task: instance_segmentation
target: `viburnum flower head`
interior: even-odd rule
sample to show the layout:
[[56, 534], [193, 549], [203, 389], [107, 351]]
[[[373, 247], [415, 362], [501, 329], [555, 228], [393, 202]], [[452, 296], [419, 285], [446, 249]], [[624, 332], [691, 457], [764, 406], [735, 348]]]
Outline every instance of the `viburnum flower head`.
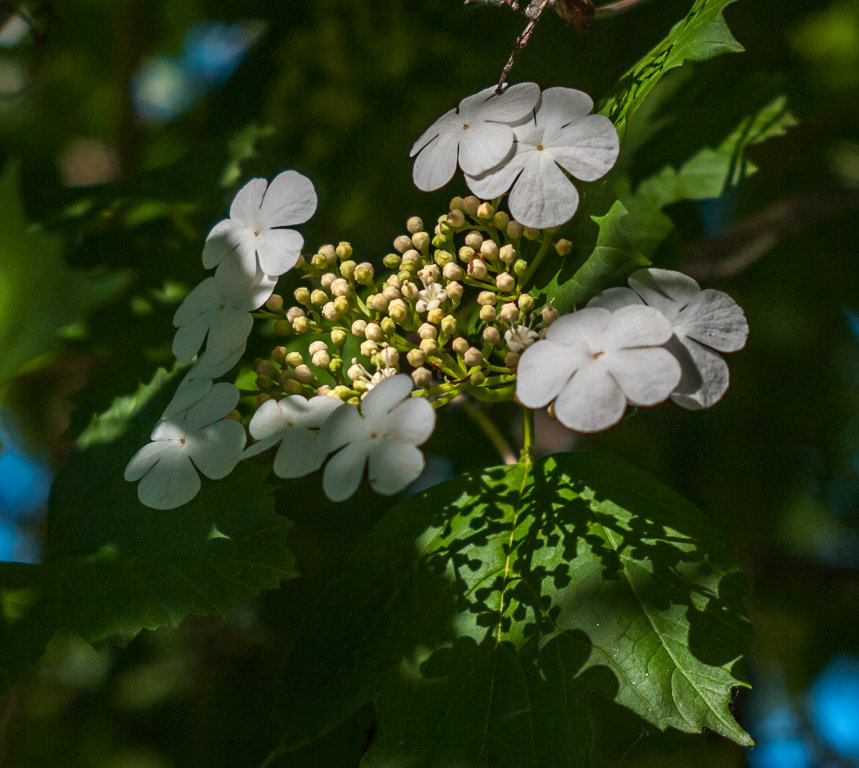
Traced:
[[272, 293], [277, 280], [258, 272], [256, 277], [250, 285], [229, 283], [221, 273], [206, 279], [190, 292], [176, 311], [173, 322], [177, 329], [173, 343], [173, 353], [180, 362], [188, 362], [199, 352], [205, 340], [207, 364], [216, 369], [221, 364], [231, 363], [226, 370], [234, 363], [243, 352], [253, 325], [253, 319], [250, 312], [262, 306]]
[[173, 418], [160, 421], [151, 433], [151, 442], [139, 450], [128, 463], [123, 477], [129, 481], [139, 480], [138, 497], [144, 505], [157, 509], [171, 509], [181, 506], [195, 497], [201, 486], [198, 470], [211, 479], [221, 479], [233, 470], [239, 459], [246, 440], [245, 429], [238, 421], [223, 418], [234, 409], [239, 400], [239, 391], [234, 385], [222, 382], [213, 385], [198, 402]]
[[356, 406], [337, 408], [322, 427], [321, 436], [325, 453], [337, 452], [327, 461], [323, 476], [323, 488], [326, 495], [335, 502], [350, 498], [356, 490], [367, 466], [370, 485], [374, 491], [384, 495], [392, 495], [402, 490], [420, 475], [425, 465], [424, 457], [418, 447], [429, 438], [435, 427], [435, 412], [427, 399], [409, 397], [413, 384], [410, 376], [400, 374], [381, 380], [362, 401], [360, 413]]
[[276, 475], [283, 478], [297, 478], [317, 470], [322, 464], [327, 454], [323, 451], [318, 430], [336, 408], [344, 404], [342, 400], [327, 396], [316, 396], [308, 399], [300, 395], [292, 395], [279, 400], [268, 400], [259, 407], [250, 421], [249, 427], [250, 435], [259, 441], [245, 450], [242, 458], [247, 458], [260, 453], [280, 443], [274, 458], [273, 469]]
[[203, 263], [206, 268], [212, 268], [226, 261], [236, 260], [232, 266], [252, 280], [260, 268], [265, 275], [278, 276], [290, 270], [297, 263], [303, 244], [303, 236], [289, 227], [306, 222], [315, 212], [317, 204], [316, 192], [309, 178], [293, 170], [280, 172], [270, 183], [262, 178], [253, 178], [239, 190], [231, 204], [229, 218], [218, 222], [208, 233], [203, 253]]
[[559, 421], [569, 428], [581, 432], [601, 431], [617, 423], [623, 415], [628, 403], [638, 406], [650, 406], [666, 400], [681, 379], [681, 368], [674, 355], [661, 346], [672, 337], [671, 325], [661, 312], [650, 307], [628, 306], [613, 312], [603, 308], [588, 308], [558, 318], [548, 329], [545, 339], [536, 342], [523, 351], [517, 370], [516, 398], [528, 408], [540, 408], [554, 401], [554, 412]]
[[743, 311], [733, 299], [723, 292], [712, 289], [702, 290], [693, 278], [672, 270], [645, 268], [636, 271], [627, 279], [631, 288], [611, 288], [593, 298], [587, 306], [611, 309], [632, 305], [645, 305], [658, 309], [671, 324], [674, 335], [667, 347], [678, 357], [683, 369], [683, 376], [672, 396], [673, 401], [684, 408], [696, 410], [710, 407], [720, 400], [729, 386], [730, 376], [728, 366], [719, 353], [735, 352], [743, 348], [748, 337], [749, 327]]
[[423, 191], [433, 191], [445, 185], [453, 177], [458, 163], [466, 174], [478, 175], [499, 164], [509, 153], [513, 145], [514, 135], [511, 125], [527, 117], [540, 98], [540, 88], [534, 83], [521, 83], [507, 87], [501, 94], [496, 94], [496, 86], [491, 86], [463, 99], [458, 107], [450, 110], [432, 124], [413, 145], [409, 156], [414, 157], [413, 178], [417, 187]]
[[605, 175], [613, 166], [619, 154], [619, 138], [614, 125], [604, 115], [590, 114], [594, 103], [588, 95], [575, 89], [556, 87], [543, 91], [539, 107], [530, 120], [513, 128], [516, 140], [514, 155], [496, 167], [482, 173], [466, 172], [466, 182], [473, 193], [483, 199], [491, 199], [510, 191], [508, 205], [511, 215], [523, 225], [536, 228], [545, 228], [561, 225], [573, 217], [579, 202], [578, 192], [563, 170], [582, 181], [594, 181]]

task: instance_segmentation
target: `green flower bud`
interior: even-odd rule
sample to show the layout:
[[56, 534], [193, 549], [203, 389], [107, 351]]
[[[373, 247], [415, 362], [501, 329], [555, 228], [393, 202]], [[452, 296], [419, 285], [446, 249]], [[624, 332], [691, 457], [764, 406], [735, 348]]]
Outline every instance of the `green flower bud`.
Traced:
[[311, 267], [316, 270], [321, 271], [327, 269], [329, 265], [327, 260], [323, 254], [317, 252], [311, 259]]
[[520, 276], [526, 272], [528, 267], [528, 263], [523, 259], [517, 259], [513, 265], [513, 271], [515, 275]]
[[493, 219], [493, 224], [496, 228], [500, 230], [505, 231], [510, 219], [509, 215], [503, 211], [499, 211], [494, 214]]
[[335, 250], [336, 256], [341, 260], [350, 259], [353, 251], [351, 244], [344, 241], [339, 243]]
[[386, 268], [391, 269], [396, 269], [400, 266], [401, 260], [401, 255], [394, 253], [388, 253], [383, 259], [383, 263]]
[[256, 387], [261, 390], [266, 391], [270, 391], [272, 387], [273, 381], [271, 377], [266, 375], [258, 375], [255, 380]]
[[297, 317], [292, 323], [292, 327], [295, 333], [300, 335], [305, 333], [309, 330], [310, 326], [309, 320], [305, 317]]
[[278, 320], [275, 324], [274, 329], [275, 333], [279, 336], [290, 336], [293, 332], [293, 324], [286, 320]]
[[470, 384], [474, 386], [480, 386], [485, 382], [486, 378], [486, 374], [482, 371], [476, 371], [470, 375]]
[[304, 362], [303, 356], [298, 351], [289, 352], [286, 356], [286, 363], [292, 368], [296, 367], [303, 364]]
[[374, 274], [373, 265], [367, 262], [362, 262], [355, 267], [354, 276], [355, 281], [364, 285], [372, 285]]
[[388, 317], [383, 317], [380, 322], [380, 326], [385, 334], [388, 335], [392, 334], [396, 329], [396, 324], [392, 318]]
[[442, 332], [449, 336], [455, 334], [457, 329], [457, 321], [454, 315], [448, 314], [442, 318], [440, 325]]
[[[350, 303], [348, 298], [344, 296], [337, 296], [333, 302], [333, 306], [338, 314], [348, 314], [351, 308]], [[337, 319], [335, 318], [330, 318], [326, 317], [326, 319]]]
[[266, 301], [265, 304], [266, 308], [274, 312], [280, 312], [283, 308], [284, 302], [282, 296], [273, 293]]
[[508, 237], [514, 240], [521, 239], [524, 233], [524, 226], [520, 223], [514, 220], [510, 220], [506, 228], [506, 233]]
[[314, 289], [310, 295], [310, 299], [311, 303], [317, 306], [321, 306], [328, 302], [329, 300], [328, 294], [324, 290], [318, 289]]
[[403, 285], [408, 284], [412, 280], [413, 274], [412, 272], [404, 270], [401, 271], [396, 275]]
[[336, 328], [331, 331], [330, 335], [333, 344], [338, 348], [342, 348], [347, 338], [347, 334], [345, 330], [341, 328]]
[[449, 208], [451, 212], [452, 211], [459, 210], [459, 211], [463, 210], [463, 198], [460, 196], [456, 196], [451, 199]]
[[445, 250], [437, 250], [434, 255], [434, 261], [439, 267], [443, 267], [446, 265], [455, 261], [455, 258], [453, 254]]
[[526, 293], [524, 293], [519, 296], [518, 303], [519, 308], [524, 312], [529, 312], [533, 309], [535, 302], [534, 298], [530, 295]]
[[339, 357], [335, 357], [330, 360], [328, 366], [328, 370], [333, 373], [336, 373], [342, 369], [343, 363], [343, 359]]
[[345, 400], [351, 396], [352, 390], [348, 387], [344, 385], [336, 385], [329, 395], [336, 397], [340, 399]]
[[319, 249], [319, 253], [325, 258], [328, 265], [332, 265], [336, 262], [337, 258], [336, 250], [334, 246], [330, 244], [326, 244]]
[[294, 296], [297, 302], [301, 304], [306, 306], [310, 304], [310, 292], [308, 288], [304, 286], [301, 286], [294, 291]]
[[356, 267], [356, 263], [352, 260], [344, 260], [340, 265], [340, 273], [342, 277], [348, 280], [353, 279], [354, 273]]
[[303, 390], [302, 386], [300, 382], [294, 379], [291, 379], [283, 383], [283, 389], [286, 395], [294, 395], [301, 394]]
[[562, 256], [566, 256], [570, 254], [572, 250], [572, 242], [568, 239], [563, 238], [558, 240], [555, 244], [555, 249], [558, 254]]
[[524, 231], [524, 235], [526, 239], [534, 241], [540, 238], [541, 234], [541, 230], [537, 228], [529, 227], [525, 227]]

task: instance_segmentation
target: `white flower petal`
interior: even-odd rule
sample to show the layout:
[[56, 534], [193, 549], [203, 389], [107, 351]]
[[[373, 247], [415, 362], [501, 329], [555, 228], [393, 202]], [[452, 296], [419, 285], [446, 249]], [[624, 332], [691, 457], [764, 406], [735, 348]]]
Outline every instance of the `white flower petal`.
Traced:
[[267, 180], [263, 178], [253, 178], [244, 185], [236, 194], [231, 204], [230, 211], [230, 219], [236, 223], [253, 230], [259, 226], [259, 212], [268, 184]]
[[174, 450], [162, 456], [157, 465], [142, 478], [138, 486], [138, 497], [142, 503], [151, 508], [163, 510], [177, 508], [192, 500], [198, 493], [201, 485], [199, 477], [185, 450]]
[[599, 359], [603, 365], [607, 368], [629, 402], [639, 406], [650, 406], [666, 400], [681, 380], [681, 367], [676, 358], [666, 349], [659, 347], [645, 347], [608, 352]]
[[553, 133], [557, 131], [566, 125], [589, 114], [593, 108], [593, 100], [585, 93], [576, 89], [561, 87], [554, 87], [543, 90], [537, 115], [537, 122]]
[[[280, 172], [269, 184], [261, 203], [259, 222], [265, 228], [281, 227], [304, 223], [314, 215], [318, 202], [314, 186], [309, 178], [293, 170]], [[274, 271], [267, 274], [276, 274]]]
[[727, 390], [730, 382], [730, 375], [728, 365], [719, 354], [690, 340], [685, 340], [684, 344], [694, 361], [702, 383], [698, 388], [692, 390], [684, 389], [682, 380], [677, 390], [672, 395], [672, 400], [678, 405], [690, 410], [698, 410], [711, 407], [720, 400]]
[[[368, 455], [369, 446], [367, 441], [359, 441], [347, 445], [329, 459], [325, 467], [323, 475], [323, 489], [327, 497], [333, 501], [342, 501], [352, 496], [358, 487], [362, 478]], [[344, 413], [347, 409], [341, 409], [332, 414], [330, 421]]]
[[213, 379], [217, 378], [225, 374], [233, 368], [239, 361], [244, 353], [245, 347], [244, 342], [240, 347], [235, 350], [228, 356], [219, 360], [211, 356], [208, 351], [199, 356], [194, 368], [201, 376], [204, 375]]
[[238, 243], [241, 239], [241, 235], [233, 233], [238, 227], [231, 219], [225, 219], [218, 222], [208, 233], [204, 246], [202, 258], [205, 268], [212, 268], [218, 264], [237, 247]]
[[635, 347], [647, 347], [664, 344], [671, 338], [673, 331], [670, 323], [663, 313], [651, 307], [640, 305], [630, 305], [619, 309], [613, 312], [606, 326], [604, 337], [605, 348], [620, 349]]
[[410, 157], [414, 157], [419, 152], [438, 136], [443, 133], [453, 132], [451, 128], [458, 127], [460, 122], [457, 109], [454, 108], [445, 113], [434, 122], [414, 143], [410, 151]]
[[365, 441], [369, 431], [365, 421], [355, 406], [349, 405], [348, 407], [338, 408], [327, 418], [322, 427], [320, 434], [322, 441], [322, 449], [326, 455], [353, 441]]
[[250, 313], [227, 306], [215, 315], [210, 327], [207, 343], [207, 351], [215, 360], [223, 360], [229, 357], [236, 348], [243, 347], [253, 327], [253, 319]]
[[185, 411], [205, 396], [211, 390], [213, 383], [211, 378], [196, 375], [192, 376], [194, 369], [192, 368], [179, 385], [173, 397], [161, 416], [161, 420], [168, 420]]
[[188, 432], [196, 431], [223, 418], [237, 407], [240, 395], [238, 388], [232, 384], [224, 382], [220, 382], [213, 385], [212, 389], [192, 407], [188, 410], [183, 423]]
[[128, 481], [135, 481], [141, 478], [157, 464], [161, 458], [175, 449], [173, 442], [169, 440], [156, 440], [149, 443], [138, 450], [128, 463], [124, 472], [124, 479]]
[[425, 464], [423, 453], [413, 445], [406, 445], [390, 441], [377, 441], [369, 451], [368, 474], [370, 485], [375, 492], [384, 495], [392, 495], [401, 491], [419, 477], [424, 468]]
[[[290, 426], [290, 418], [283, 413], [282, 402], [271, 399], [261, 404], [251, 418], [249, 425], [249, 432], [252, 437], [258, 440], [268, 437]], [[295, 395], [298, 397], [304, 400], [300, 395]]]
[[545, 340], [534, 343], [523, 352], [517, 368], [516, 397], [521, 404], [529, 408], [540, 408], [545, 406], [557, 396], [584, 360], [583, 351], [577, 347]]
[[567, 427], [576, 431], [589, 433], [604, 430], [620, 421], [625, 411], [627, 399], [604, 366], [597, 361], [592, 362], [579, 368], [568, 384], [563, 388], [554, 403], [554, 411], [559, 421]]
[[611, 311], [615, 311], [623, 307], [633, 305], [642, 305], [643, 301], [639, 295], [630, 288], [624, 287], [613, 287], [605, 290], [593, 297], [587, 304], [587, 308], [603, 308]]
[[317, 470], [322, 464], [327, 454], [323, 452], [319, 435], [305, 428], [294, 428], [289, 430], [284, 434], [282, 443], [276, 454], [273, 465], [275, 474], [286, 479], [301, 477]]
[[463, 101], [463, 106], [468, 100], [474, 99], [476, 103], [483, 94], [484, 98], [477, 113], [482, 120], [512, 124], [527, 116], [537, 105], [541, 97], [539, 86], [531, 81], [508, 86], [501, 94], [495, 94], [496, 86], [489, 87]]
[[436, 422], [436, 414], [429, 401], [421, 397], [410, 397], [395, 407], [390, 414], [390, 423], [385, 433], [386, 438], [401, 443], [415, 445], [421, 445], [430, 437], [434, 430]]
[[239, 460], [246, 441], [246, 436], [243, 425], [231, 419], [227, 419], [212, 424], [200, 430], [193, 437], [189, 437], [188, 452], [193, 462], [203, 474], [212, 479], [220, 479], [229, 474], [235, 467]]
[[214, 279], [210, 277], [205, 279], [191, 290], [174, 313], [173, 324], [177, 328], [187, 324], [201, 316], [211, 312], [213, 308], [217, 306], [220, 301], [220, 297]]
[[456, 171], [457, 163], [458, 134], [444, 133], [439, 135], [423, 148], [415, 159], [413, 169], [413, 180], [418, 189], [427, 192], [434, 191], [448, 183]]
[[210, 319], [202, 315], [177, 330], [172, 345], [172, 351], [177, 360], [182, 363], [189, 362], [200, 350], [209, 331]]
[[514, 184], [508, 199], [509, 210], [512, 216], [523, 225], [538, 228], [543, 228], [561, 225], [572, 218], [578, 206], [579, 197], [576, 189], [554, 162], [549, 151], [532, 150], [523, 171]]
[[267, 231], [257, 239], [257, 255], [259, 264], [263, 272], [270, 276], [281, 275], [293, 268], [298, 260], [304, 241], [303, 236], [295, 230], [289, 229], [273, 229]]
[[464, 173], [477, 176], [495, 167], [507, 156], [513, 145], [514, 138], [513, 129], [508, 125], [501, 123], [480, 123], [462, 132], [459, 142], [458, 162]]
[[248, 447], [242, 452], [241, 459], [244, 460], [260, 454], [281, 442], [284, 436], [283, 432], [280, 431], [267, 436], [259, 440]]
[[700, 286], [694, 279], [682, 273], [676, 271], [651, 268], [645, 268], [634, 271], [628, 278], [629, 285], [641, 296], [645, 303], [662, 311], [672, 323], [685, 306], [701, 292]]
[[559, 317], [549, 328], [546, 335], [546, 339], [552, 341], [560, 341], [567, 344], [576, 344], [585, 349], [590, 349], [592, 338], [602, 335], [612, 316], [611, 311], [597, 307], [595, 308], [586, 308], [579, 311]]
[[382, 379], [362, 401], [361, 407], [364, 418], [373, 428], [383, 431], [387, 428], [387, 417], [396, 405], [408, 397], [413, 388], [412, 378], [405, 374], [400, 374]]
[[693, 298], [679, 316], [674, 327], [678, 336], [691, 338], [720, 352], [734, 352], [744, 347], [749, 333], [748, 323], [742, 309], [728, 294], [712, 289], [706, 289]]
[[514, 142], [514, 154], [508, 161], [478, 176], [465, 175], [466, 184], [473, 194], [482, 199], [490, 199], [505, 194], [509, 189], [523, 169], [523, 158], [515, 153], [516, 146]]
[[563, 129], [557, 136], [557, 143], [553, 140], [551, 144], [551, 151], [556, 161], [575, 177], [583, 181], [593, 181], [602, 177], [613, 167], [619, 154], [619, 139], [616, 129], [609, 119], [601, 115], [588, 115], [577, 120]]

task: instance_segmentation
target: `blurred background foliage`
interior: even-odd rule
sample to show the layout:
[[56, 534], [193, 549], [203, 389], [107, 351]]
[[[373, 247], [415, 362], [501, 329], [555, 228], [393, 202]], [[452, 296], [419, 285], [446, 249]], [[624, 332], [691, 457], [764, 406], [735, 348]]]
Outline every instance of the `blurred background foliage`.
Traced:
[[[410, 144], [439, 113], [496, 79], [525, 18], [507, 9], [445, 0], [312, 0], [57, 0], [0, 4], [0, 156], [5, 227], [34, 223], [25, 249], [0, 236], [0, 342], [22, 359], [0, 370], [3, 399], [0, 468], [0, 548], [4, 559], [38, 560], [50, 476], [93, 415], [170, 363], [171, 315], [186, 291], [204, 277], [199, 256], [205, 233], [221, 218], [239, 181], [293, 167], [313, 178], [320, 197], [319, 213], [302, 229], [309, 247], [349, 239], [361, 258], [379, 261], [410, 214], [433, 220], [460, 187], [422, 195], [410, 184]], [[627, 161], [632, 184], [719, 141], [751, 110], [783, 93], [799, 123], [789, 134], [750, 150], [760, 172], [724, 198], [669, 207], [676, 229], [654, 255], [655, 264], [683, 268], [708, 286], [729, 291], [746, 310], [752, 331], [747, 349], [730, 360], [734, 385], [718, 407], [699, 414], [667, 406], [639, 412], [605, 434], [575, 440], [575, 445], [623, 455], [699, 504], [725, 531], [751, 585], [747, 604], [758, 638], [748, 661], [755, 691], [739, 696], [735, 713], [759, 744], [749, 752], [718, 738], [656, 733], [616, 706], [594, 699], [595, 765], [791, 768], [859, 765], [859, 304], [856, 274], [859, 196], [859, 0], [740, 0], [725, 11], [729, 26], [748, 52], [689, 67], [670, 77], [629, 134]], [[313, 481], [289, 483], [278, 495], [279, 510], [297, 522], [292, 538], [304, 577], [238, 606], [226, 620], [189, 619], [178, 630], [145, 632], [124, 649], [94, 650], [73, 635], [55, 636], [41, 664], [1, 701], [0, 764], [17, 768], [252, 766], [261, 763], [276, 740], [268, 708], [279, 661], [289, 649], [309, 585], [324, 578], [384, 510], [384, 502], [363, 494], [346, 510], [326, 504], [302, 508]], [[582, 35], [548, 14], [513, 69], [513, 79], [582, 88], [598, 98], [689, 9], [690, 0], [650, 0]], [[426, 452], [437, 477], [499, 461], [468, 419], [443, 419]], [[280, 762], [290, 766], [353, 766], [373, 736], [373, 712], [367, 707], [325, 738]], [[545, 421], [539, 428], [546, 452], [571, 446], [572, 435]], [[503, 429], [515, 433], [500, 411], [489, 411]]]

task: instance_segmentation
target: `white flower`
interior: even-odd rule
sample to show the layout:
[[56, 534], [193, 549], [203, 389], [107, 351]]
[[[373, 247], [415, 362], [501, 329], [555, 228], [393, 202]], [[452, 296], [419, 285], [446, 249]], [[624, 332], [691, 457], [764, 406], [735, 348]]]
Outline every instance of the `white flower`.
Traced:
[[719, 401], [728, 388], [730, 379], [728, 366], [718, 352], [733, 352], [742, 349], [748, 337], [749, 327], [743, 311], [732, 298], [723, 292], [711, 289], [701, 290], [695, 279], [676, 271], [644, 268], [636, 271], [627, 279], [631, 288], [611, 288], [593, 298], [588, 305], [612, 309], [633, 304], [645, 304], [661, 311], [672, 325], [674, 336], [667, 347], [678, 357], [683, 369], [683, 376], [671, 399], [680, 406], [692, 410], [707, 408]]
[[160, 421], [151, 433], [151, 442], [139, 450], [129, 462], [123, 475], [127, 481], [139, 480], [138, 497], [144, 505], [157, 509], [172, 509], [187, 503], [198, 493], [201, 484], [197, 469], [211, 479], [223, 478], [232, 471], [239, 459], [246, 440], [245, 429], [238, 421], [223, 418], [234, 409], [239, 399], [238, 388], [228, 383], [215, 384], [200, 400], [177, 417]]
[[466, 182], [473, 193], [483, 199], [492, 199], [511, 189], [508, 204], [511, 215], [526, 227], [545, 228], [563, 224], [573, 216], [579, 204], [578, 192], [562, 169], [583, 181], [593, 181], [605, 175], [615, 163], [619, 152], [619, 139], [614, 125], [604, 116], [590, 113], [594, 104], [587, 94], [574, 89], [555, 87], [543, 91], [542, 99], [533, 119], [514, 128], [516, 139], [515, 154], [508, 160], [482, 174], [466, 173]]
[[409, 376], [400, 374], [381, 381], [361, 403], [361, 413], [354, 405], [335, 410], [322, 427], [321, 436], [326, 453], [337, 451], [326, 464], [323, 477], [323, 490], [332, 501], [342, 501], [352, 496], [357, 488], [367, 465], [370, 484], [374, 491], [384, 495], [392, 495], [402, 490], [420, 475], [425, 465], [423, 454], [417, 447], [428, 439], [435, 427], [435, 412], [427, 399], [410, 397], [413, 382]]
[[480, 174], [500, 163], [509, 153], [513, 144], [513, 132], [511, 124], [524, 119], [537, 103], [540, 97], [539, 87], [534, 83], [520, 83], [507, 88], [500, 94], [495, 94], [496, 86], [491, 86], [462, 100], [457, 108], [452, 109], [439, 118], [413, 145], [409, 156], [415, 157], [412, 177], [417, 187], [424, 191], [433, 191], [445, 185], [454, 175], [458, 163], [464, 172], [474, 175]]
[[203, 263], [206, 268], [213, 268], [229, 257], [235, 260], [241, 273], [252, 279], [259, 267], [265, 275], [278, 276], [291, 269], [298, 260], [303, 243], [303, 237], [296, 231], [287, 227], [305, 222], [314, 214], [317, 204], [317, 197], [312, 183], [306, 176], [289, 169], [277, 175], [270, 184], [263, 178], [253, 178], [238, 191], [230, 206], [230, 217], [217, 223], [208, 234], [203, 253]]
[[276, 281], [259, 272], [251, 285], [229, 286], [220, 274], [206, 279], [191, 291], [176, 311], [173, 322], [177, 330], [173, 343], [173, 353], [180, 362], [190, 361], [207, 340], [206, 352], [207, 365], [218, 370], [231, 359], [233, 363], [223, 371], [228, 370], [242, 354], [254, 321], [249, 311], [259, 308], [271, 295]]
[[671, 323], [657, 310], [642, 306], [628, 306], [613, 312], [603, 308], [587, 308], [559, 318], [549, 327], [545, 340], [537, 341], [524, 351], [518, 365], [516, 392], [517, 399], [528, 408], [540, 408], [554, 400], [554, 410], [559, 421], [569, 428], [582, 432], [595, 432], [608, 428], [620, 420], [628, 403], [639, 406], [650, 406], [667, 399], [680, 380], [681, 368], [675, 357], [661, 346], [671, 338]]
[[242, 459], [261, 453], [280, 442], [273, 464], [274, 473], [283, 478], [296, 478], [309, 474], [321, 466], [327, 454], [322, 451], [319, 434], [313, 430], [319, 429], [334, 410], [343, 404], [342, 399], [326, 396], [318, 396], [308, 399], [300, 395], [292, 395], [278, 401], [268, 400], [260, 406], [250, 421], [249, 429], [251, 436], [260, 441], [245, 450]]
[[525, 325], [519, 324], [512, 325], [505, 333], [504, 337], [508, 348], [511, 352], [518, 353], [523, 351], [539, 338], [539, 334], [531, 328]]
[[424, 289], [418, 292], [418, 298], [415, 307], [416, 311], [421, 314], [433, 309], [438, 308], [447, 298], [447, 294], [445, 288], [431, 279], [429, 282], [424, 282]]

